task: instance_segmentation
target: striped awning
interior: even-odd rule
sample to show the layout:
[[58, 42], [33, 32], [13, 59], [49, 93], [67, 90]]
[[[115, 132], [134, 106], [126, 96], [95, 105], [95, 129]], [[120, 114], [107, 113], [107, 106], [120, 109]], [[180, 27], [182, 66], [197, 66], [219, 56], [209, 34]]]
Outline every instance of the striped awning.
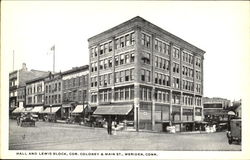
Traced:
[[131, 110], [133, 109], [133, 105], [132, 104], [130, 105], [112, 105], [98, 106], [96, 110], [95, 110], [93, 114], [98, 115], [128, 115]]
[[73, 111], [71, 112], [74, 113], [82, 113], [86, 107], [88, 105], [82, 106], [84, 105], [77, 105]]
[[27, 108], [23, 108], [21, 112], [24, 113], [30, 113], [31, 112], [33, 108], [31, 107], [25, 107]]
[[15, 110], [11, 112], [13, 113], [21, 113], [24, 108], [23, 108], [17, 107], [19, 108], [13, 109]]
[[35, 113], [41, 113], [43, 110], [43, 106], [37, 106], [33, 108], [30, 112]]
[[48, 107], [43, 111], [40, 113], [51, 114], [49, 113], [53, 114], [57, 112], [60, 108], [61, 107]]

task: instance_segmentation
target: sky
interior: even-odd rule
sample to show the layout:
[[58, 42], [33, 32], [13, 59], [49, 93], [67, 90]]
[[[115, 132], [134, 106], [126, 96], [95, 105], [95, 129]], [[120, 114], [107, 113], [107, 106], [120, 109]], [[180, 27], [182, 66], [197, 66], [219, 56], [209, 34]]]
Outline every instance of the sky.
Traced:
[[222, 2], [214, 1], [209, 2], [207, 1], [198, 2], [192, 1], [185, 2], [163, 1], [138, 1], [134, 2], [130, 1], [71, 1], [3, 1], [1, 13], [1, 34], [1, 67], [4, 68], [4, 74], [6, 75], [13, 70], [13, 51], [14, 53], [14, 69], [20, 69], [24, 61], [29, 69], [34, 69], [48, 71], [53, 71], [53, 63], [52, 54], [48, 54], [51, 47], [55, 44], [56, 60], [56, 71], [64, 71], [76, 66], [80, 66], [88, 64], [88, 38], [93, 36], [124, 22], [136, 16], [140, 16], [145, 19], [169, 32], [206, 51], [204, 59], [204, 96], [213, 97], [220, 97], [232, 100], [242, 99], [247, 96], [248, 84], [249, 76], [248, 71], [250, 67], [249, 62], [250, 27], [249, 23], [250, 7], [248, 1], [233, 2], [227, 1]]

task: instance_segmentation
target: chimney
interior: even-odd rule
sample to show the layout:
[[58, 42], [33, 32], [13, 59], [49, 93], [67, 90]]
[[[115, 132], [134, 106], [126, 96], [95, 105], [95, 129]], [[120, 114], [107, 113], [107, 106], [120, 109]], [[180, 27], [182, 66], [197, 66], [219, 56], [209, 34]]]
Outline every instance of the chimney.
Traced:
[[27, 71], [26, 63], [22, 63], [22, 70]]

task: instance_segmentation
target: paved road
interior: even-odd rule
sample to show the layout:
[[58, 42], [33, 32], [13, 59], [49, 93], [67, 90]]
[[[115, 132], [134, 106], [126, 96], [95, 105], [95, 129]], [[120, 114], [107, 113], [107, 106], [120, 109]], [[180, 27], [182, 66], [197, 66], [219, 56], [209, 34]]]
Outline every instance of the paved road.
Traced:
[[94, 128], [76, 125], [42, 122], [37, 122], [35, 127], [20, 127], [16, 125], [16, 121], [10, 119], [9, 138], [9, 149], [14, 150], [89, 150], [144, 150], [167, 151], [237, 151], [241, 150], [241, 145], [234, 144], [230, 145], [227, 142], [226, 132], [203, 134], [184, 134], [182, 133], [174, 134], [143, 132], [131, 132], [125, 131], [119, 132], [115, 135], [108, 135], [106, 130], [102, 128]]

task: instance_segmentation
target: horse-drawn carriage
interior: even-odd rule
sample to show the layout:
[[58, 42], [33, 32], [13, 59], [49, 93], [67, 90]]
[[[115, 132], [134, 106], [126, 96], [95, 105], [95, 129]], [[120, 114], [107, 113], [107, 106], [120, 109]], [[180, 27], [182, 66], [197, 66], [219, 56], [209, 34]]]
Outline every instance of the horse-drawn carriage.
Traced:
[[28, 113], [26, 113], [17, 118], [17, 124], [22, 127], [34, 127], [35, 125], [35, 118], [33, 118], [32, 114]]

